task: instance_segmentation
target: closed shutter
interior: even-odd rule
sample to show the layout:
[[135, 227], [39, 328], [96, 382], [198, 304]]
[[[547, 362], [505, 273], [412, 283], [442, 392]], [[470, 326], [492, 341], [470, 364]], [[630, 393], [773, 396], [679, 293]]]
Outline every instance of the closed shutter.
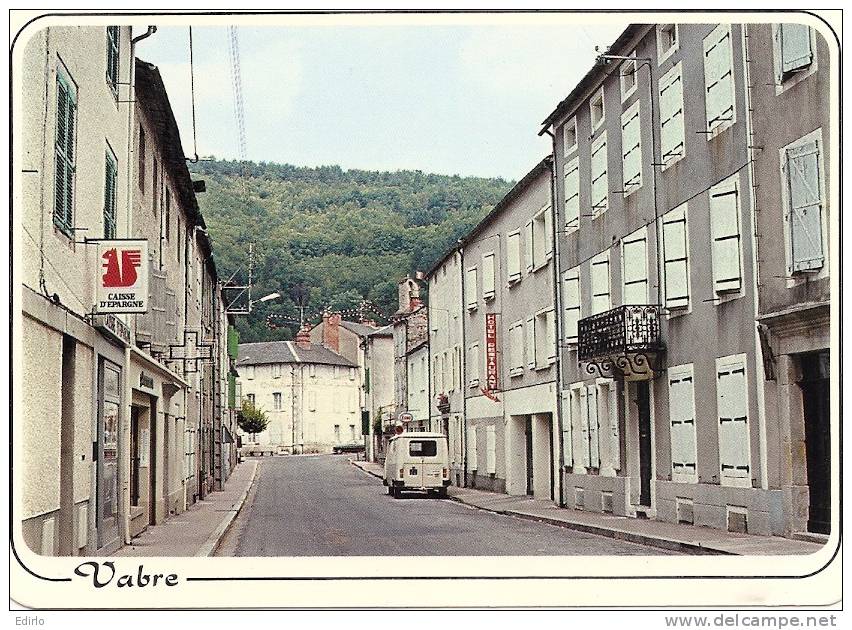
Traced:
[[591, 278], [592, 300], [592, 314], [597, 314], [611, 309], [610, 290], [609, 253], [608, 250], [591, 259]]
[[680, 62], [660, 80], [660, 95], [659, 100], [661, 132], [660, 142], [661, 146], [661, 155], [663, 164], [684, 154], [683, 85]]
[[647, 230], [643, 228], [624, 239], [622, 243], [622, 267], [623, 289], [622, 302], [626, 305], [640, 305], [648, 303], [648, 274], [647, 251]]
[[527, 365], [528, 369], [534, 369], [536, 366], [536, 348], [535, 341], [536, 343], [535, 330], [535, 318], [529, 318], [526, 322], [526, 349]]
[[468, 469], [475, 472], [478, 468], [477, 438], [476, 427], [469, 427], [467, 433], [467, 447]]
[[589, 391], [587, 387], [583, 386], [577, 391], [579, 395], [579, 419], [580, 461], [581, 465], [587, 468], [590, 467], [591, 458], [590, 451], [589, 428], [590, 421], [588, 400], [589, 396]]
[[494, 254], [490, 253], [483, 256], [482, 262], [483, 270], [482, 274], [483, 276], [482, 283], [483, 299], [489, 299], [495, 296], [495, 275]]
[[689, 307], [689, 269], [687, 251], [687, 236], [686, 207], [680, 207], [665, 214], [662, 219], [664, 247], [665, 299], [665, 306], [671, 309]]
[[608, 415], [608, 434], [609, 444], [610, 464], [615, 471], [621, 469], [620, 446], [620, 432], [617, 393], [617, 387], [615, 382], [611, 381], [607, 387], [608, 405], [607, 403]]
[[486, 427], [486, 472], [490, 474], [496, 474], [496, 428], [493, 424]]
[[512, 327], [510, 331], [510, 350], [511, 370], [516, 373], [523, 370], [524, 356], [524, 328], [523, 324], [519, 322]]
[[171, 344], [176, 342], [178, 338], [177, 329], [177, 322], [178, 314], [176, 294], [174, 290], [166, 288], [165, 293], [165, 321], [166, 343]]
[[118, 26], [107, 26], [107, 79], [113, 91], [117, 91], [119, 67], [120, 30]]
[[465, 295], [466, 307], [471, 310], [477, 308], [477, 271], [475, 267], [467, 269], [465, 287]]
[[563, 279], [563, 299], [565, 306], [564, 329], [565, 342], [569, 343], [576, 343], [578, 335], [578, 323], [581, 316], [581, 304], [580, 287], [579, 268], [575, 267], [564, 274]]
[[739, 290], [742, 284], [741, 275], [738, 186], [736, 180], [710, 189], [710, 217], [711, 221], [713, 276], [715, 292], [719, 293]]
[[711, 130], [724, 123], [733, 120], [734, 112], [734, 93], [733, 89], [731, 31], [729, 25], [719, 25], [704, 41], [704, 60], [705, 82], [706, 114], [707, 129]]
[[576, 157], [565, 165], [564, 185], [565, 191], [565, 226], [568, 231], [579, 227], [580, 210], [579, 189], [579, 158]]
[[594, 217], [607, 210], [608, 202], [607, 148], [606, 134], [603, 134], [599, 140], [592, 146], [591, 155], [591, 197], [592, 213]]
[[593, 468], [600, 468], [599, 441], [599, 426], [597, 392], [597, 385], [589, 385], [587, 388], [587, 395], [586, 399], [588, 408], [587, 416], [589, 443], [589, 466]]
[[671, 457], [673, 474], [688, 475], [696, 475], [696, 443], [693, 372], [692, 365], [670, 368], [668, 369], [669, 387], [669, 409], [671, 436]]
[[551, 258], [553, 251], [553, 222], [552, 224], [553, 215], [552, 208], [548, 205], [544, 211], [544, 228], [545, 258]]
[[742, 361], [734, 363], [717, 363], [717, 401], [719, 425], [719, 447], [721, 476], [729, 478], [750, 478], [750, 467], [747, 388], [745, 377], [745, 367]]
[[55, 147], [55, 186], [54, 221], [60, 229], [69, 233], [73, 225], [74, 177], [75, 173], [75, 142], [76, 104], [70, 83], [59, 73], [57, 79], [57, 115]]
[[545, 313], [546, 321], [546, 354], [548, 363], [551, 364], [555, 362], [556, 356], [556, 332], [555, 311], [551, 309]]
[[507, 267], [508, 281], [512, 282], [519, 279], [521, 275], [520, 246], [520, 233], [516, 233], [508, 234], [507, 243]]
[[116, 182], [117, 168], [115, 158], [107, 152], [105, 158], [104, 213], [103, 211], [104, 233], [104, 239], [112, 239], [116, 237]]
[[468, 367], [469, 375], [469, 384], [471, 387], [475, 386], [479, 383], [480, 375], [480, 351], [478, 344], [472, 344], [469, 349], [469, 363]]
[[802, 24], [780, 24], [776, 32], [776, 36], [780, 41], [782, 79], [785, 74], [806, 68], [811, 64], [813, 57], [809, 27]]
[[625, 193], [641, 186], [641, 152], [640, 129], [640, 115], [639, 100], [622, 115], [621, 121], [622, 129], [623, 189]]
[[575, 421], [570, 389], [561, 391], [562, 411], [563, 418], [568, 419], [563, 424], [563, 434], [562, 438], [563, 444], [563, 457], [565, 466], [571, 466], [573, 463], [573, 438], [572, 423]]
[[531, 221], [526, 224], [525, 229], [524, 254], [525, 266], [527, 273], [531, 272], [533, 268], [534, 237], [533, 236], [533, 222]]
[[819, 145], [816, 140], [787, 150], [785, 167], [788, 189], [788, 210], [786, 218], [789, 232], [789, 272], [806, 271], [820, 269], [824, 264], [822, 224], [822, 200], [819, 167]]

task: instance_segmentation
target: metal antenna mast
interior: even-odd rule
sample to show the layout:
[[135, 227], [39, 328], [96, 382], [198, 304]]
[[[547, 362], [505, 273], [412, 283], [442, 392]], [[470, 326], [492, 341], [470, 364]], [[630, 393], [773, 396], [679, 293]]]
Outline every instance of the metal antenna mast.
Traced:
[[229, 44], [229, 52], [233, 93], [235, 114], [238, 132], [238, 141], [239, 157], [242, 161], [246, 159], [247, 147], [245, 125], [244, 103], [240, 65], [240, 56], [237, 30], [236, 26], [228, 26]]

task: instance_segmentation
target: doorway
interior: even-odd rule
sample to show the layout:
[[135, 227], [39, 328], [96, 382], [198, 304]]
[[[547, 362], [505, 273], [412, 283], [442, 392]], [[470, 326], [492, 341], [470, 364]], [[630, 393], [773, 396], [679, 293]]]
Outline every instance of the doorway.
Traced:
[[157, 497], [161, 494], [157, 492], [157, 432], [156, 428], [157, 422], [157, 416], [156, 405], [153, 398], [149, 410], [149, 424], [148, 455], [147, 459], [148, 463], [148, 482], [149, 487], [148, 498], [149, 498], [148, 505], [149, 509], [148, 513], [150, 525], [155, 525], [157, 522], [156, 514], [157, 510]]
[[531, 416], [525, 416], [525, 441], [526, 463], [526, 494], [530, 496], [534, 496], [533, 451], [533, 443], [532, 420]]
[[99, 406], [96, 451], [96, 478], [97, 482], [96, 503], [97, 525], [97, 545], [100, 550], [108, 545], [113, 546], [119, 539], [118, 513], [118, 463], [119, 441], [119, 411], [121, 399], [120, 382], [122, 368], [101, 358], [99, 373]]
[[829, 352], [800, 355], [800, 361], [802, 378], [799, 384], [802, 394], [803, 416], [805, 432], [807, 474], [809, 493], [809, 506], [807, 528], [809, 532], [825, 534], [830, 534], [831, 508], [831, 446], [830, 425]]
[[140, 412], [140, 408], [135, 405], [131, 407], [130, 432], [130, 498], [131, 506], [139, 506], [140, 494], [140, 487], [139, 483], [140, 479], [140, 423], [139, 418]]
[[651, 485], [652, 463], [650, 392], [649, 382], [641, 381], [636, 383], [636, 402], [638, 413], [639, 457], [640, 489], [639, 504], [651, 508]]

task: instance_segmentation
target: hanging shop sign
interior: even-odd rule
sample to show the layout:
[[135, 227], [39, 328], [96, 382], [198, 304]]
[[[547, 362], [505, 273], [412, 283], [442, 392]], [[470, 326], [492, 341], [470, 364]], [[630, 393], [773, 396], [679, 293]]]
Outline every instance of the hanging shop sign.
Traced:
[[485, 340], [486, 344], [486, 387], [488, 391], [495, 392], [499, 390], [498, 358], [497, 343], [497, 316], [494, 312], [486, 314], [485, 331], [486, 336]]
[[98, 258], [100, 263], [98, 273], [96, 313], [145, 313], [148, 309], [148, 241], [144, 240], [98, 240]]

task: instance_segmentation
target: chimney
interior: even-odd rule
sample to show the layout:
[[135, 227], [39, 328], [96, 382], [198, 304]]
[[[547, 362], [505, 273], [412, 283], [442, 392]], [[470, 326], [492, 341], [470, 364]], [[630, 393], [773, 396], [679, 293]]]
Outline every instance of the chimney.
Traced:
[[398, 286], [399, 308], [399, 312], [408, 312], [418, 307], [421, 303], [419, 297], [419, 287], [417, 283], [409, 277], [407, 277], [400, 281]]
[[295, 342], [297, 347], [304, 349], [309, 349], [311, 345], [310, 333], [308, 325], [305, 323], [296, 335]]
[[325, 347], [339, 354], [339, 327], [342, 316], [338, 313], [333, 313], [325, 312], [323, 315], [323, 321], [322, 342]]

